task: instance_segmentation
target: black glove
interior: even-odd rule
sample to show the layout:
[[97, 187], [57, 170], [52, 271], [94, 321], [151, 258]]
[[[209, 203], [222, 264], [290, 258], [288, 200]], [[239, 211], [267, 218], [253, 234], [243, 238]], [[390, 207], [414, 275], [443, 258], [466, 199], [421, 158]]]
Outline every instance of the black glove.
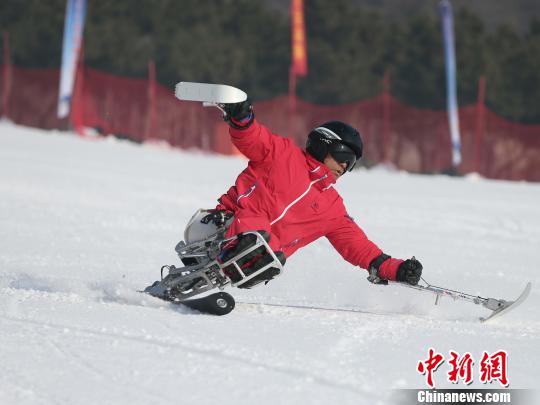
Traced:
[[423, 267], [421, 263], [413, 256], [411, 259], [407, 259], [399, 265], [396, 276], [396, 280], [400, 282], [405, 282], [412, 285], [417, 285], [420, 280], [422, 272]]
[[208, 214], [201, 219], [201, 223], [207, 224], [211, 222], [217, 226], [218, 228], [222, 227], [226, 224], [227, 220], [233, 217], [233, 213], [229, 211], [223, 210], [210, 210]]
[[253, 108], [251, 102], [249, 98], [244, 101], [239, 103], [229, 104], [221, 104], [223, 111], [224, 109], [225, 114], [223, 118], [230, 126], [236, 129], [243, 129], [247, 128], [253, 123], [254, 117]]

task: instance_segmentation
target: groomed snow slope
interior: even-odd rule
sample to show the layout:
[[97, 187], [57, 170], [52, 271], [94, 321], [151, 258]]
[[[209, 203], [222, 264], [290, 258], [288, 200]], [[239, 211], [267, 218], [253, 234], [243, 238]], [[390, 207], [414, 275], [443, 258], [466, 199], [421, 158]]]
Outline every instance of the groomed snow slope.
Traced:
[[[246, 164], [245, 160], [169, 149], [158, 145], [140, 146], [112, 139], [87, 140], [70, 134], [35, 130], [0, 122], [0, 403], [5, 404], [273, 404], [358, 404], [391, 403], [392, 388], [425, 388], [425, 377], [416, 372], [416, 363], [426, 358], [429, 346], [448, 356], [448, 351], [470, 352], [479, 363], [482, 351], [507, 350], [510, 388], [532, 388], [538, 386], [540, 343], [539, 253], [540, 243], [540, 185], [486, 180], [475, 177], [454, 178], [361, 170], [347, 175], [337, 184], [351, 214], [373, 240], [394, 257], [418, 257], [425, 266], [424, 277], [433, 284], [495, 298], [514, 299], [529, 280], [534, 284], [528, 302], [493, 324], [480, 324], [476, 319], [489, 313], [481, 307], [445, 299], [435, 308], [433, 296], [397, 286], [374, 286], [366, 281], [366, 272], [345, 263], [323, 238], [290, 258], [284, 275], [267, 285], [250, 291], [230, 290], [239, 302], [318, 304], [328, 307], [355, 308], [362, 312], [333, 312], [240, 304], [229, 316], [212, 318], [136, 293], [158, 277], [161, 264], [179, 264], [173, 248], [181, 238], [184, 225], [198, 207], [212, 207]], [[437, 388], [465, 388], [446, 382], [446, 365], [434, 374]], [[499, 384], [483, 385], [475, 368], [473, 388], [500, 388]]]

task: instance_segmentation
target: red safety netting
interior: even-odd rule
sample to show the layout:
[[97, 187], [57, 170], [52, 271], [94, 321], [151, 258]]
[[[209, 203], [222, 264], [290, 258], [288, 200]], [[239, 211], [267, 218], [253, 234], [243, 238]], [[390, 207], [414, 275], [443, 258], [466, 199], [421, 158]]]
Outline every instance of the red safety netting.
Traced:
[[[16, 123], [45, 129], [62, 128], [67, 128], [67, 123], [57, 119], [56, 114], [57, 100], [59, 81], [59, 74], [57, 69], [28, 69], [11, 66], [9, 82], [10, 89], [9, 94], [7, 118]], [[6, 85], [2, 85], [2, 98], [3, 98]], [[2, 65], [2, 73], [6, 67]], [[2, 111], [2, 116], [5, 116], [4, 111]]]
[[3, 109], [5, 109], [4, 104], [4, 100], [6, 96], [5, 93], [5, 83], [6, 79], [5, 77], [7, 73], [6, 70], [6, 66], [4, 65], [0, 65], [2, 69], [0, 71], [1, 75], [2, 73], [2, 78], [0, 81], [0, 93], [1, 97], [0, 101], [0, 117], [4, 117], [8, 115], [8, 113]]
[[[451, 166], [449, 149], [450, 147], [445, 112], [421, 110], [405, 106], [389, 96], [382, 95], [371, 100], [336, 106], [321, 106], [297, 100], [296, 114], [288, 117], [288, 101], [286, 97], [257, 103], [257, 112], [259, 118], [277, 132], [293, 134], [298, 144], [302, 145], [310, 129], [323, 122], [335, 119], [345, 121], [358, 128], [363, 138], [365, 151], [363, 160], [369, 164], [382, 163], [386, 152], [387, 160], [402, 169], [418, 172], [440, 171]], [[385, 127], [385, 107], [387, 111], [388, 120]]]
[[[346, 121], [360, 130], [365, 144], [364, 162], [370, 165], [387, 161], [404, 170], [426, 173], [443, 171], [451, 167], [450, 139], [446, 112], [414, 108], [403, 104], [388, 94], [383, 94], [372, 99], [343, 105], [331, 106], [316, 105], [297, 99], [294, 103], [294, 114], [288, 97], [280, 97], [255, 103], [256, 116], [276, 133], [289, 136], [302, 146], [310, 129], [326, 120], [335, 119]], [[182, 148], [194, 148], [222, 153], [236, 153], [226, 135], [227, 127], [220, 118], [220, 113], [212, 108], [202, 108], [199, 103], [180, 102], [173, 96], [173, 91], [150, 80], [119, 77], [81, 66], [74, 94], [71, 122], [75, 128], [92, 127], [104, 135], [112, 134], [139, 142], [161, 140]], [[540, 125], [526, 125], [508, 122], [481, 105], [461, 107], [459, 111], [463, 161], [459, 169], [460, 173], [478, 172], [487, 177], [514, 180], [540, 181]], [[11, 66], [7, 115], [0, 106], [1, 114], [18, 124], [49, 129], [53, 128], [68, 129], [68, 121], [55, 118], [58, 89], [58, 70], [40, 69], [27, 69]], [[0, 94], [5, 95], [5, 82], [0, 79]]]
[[140, 142], [151, 140], [164, 140], [175, 146], [186, 148], [197, 148], [214, 152], [213, 142], [215, 135], [215, 126], [219, 123], [217, 111], [208, 111], [196, 103], [182, 103], [174, 97], [173, 91], [148, 80], [118, 77], [89, 68], [84, 68], [81, 100], [74, 112], [77, 117], [73, 123], [96, 128], [103, 134], [113, 134]]

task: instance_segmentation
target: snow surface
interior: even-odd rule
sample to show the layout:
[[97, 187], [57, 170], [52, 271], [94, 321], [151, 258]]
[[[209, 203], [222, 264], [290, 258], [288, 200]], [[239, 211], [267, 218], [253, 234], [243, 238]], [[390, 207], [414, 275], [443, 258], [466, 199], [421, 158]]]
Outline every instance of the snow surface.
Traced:
[[[314, 304], [338, 308], [354, 308], [361, 312], [336, 312], [242, 304], [224, 318], [204, 315], [135, 292], [157, 279], [161, 264], [179, 264], [174, 249], [190, 216], [200, 207], [212, 207], [246, 163], [243, 159], [174, 150], [158, 145], [138, 145], [113, 139], [82, 139], [72, 134], [34, 130], [0, 122], [0, 404], [8, 404], [294, 404], [358, 404], [391, 403], [393, 388], [425, 388], [425, 377], [416, 371], [417, 362], [426, 359], [429, 346], [448, 357], [448, 351], [470, 352], [476, 360], [474, 381], [470, 388], [500, 388], [498, 381], [486, 386], [480, 383], [477, 367], [483, 351], [507, 350], [510, 388], [536, 388], [539, 374], [539, 310], [540, 184], [488, 181], [474, 176], [463, 178], [413, 175], [385, 170], [359, 171], [346, 175], [337, 185], [353, 217], [384, 251], [402, 259], [415, 255], [423, 262], [425, 278], [433, 284], [484, 296], [514, 300], [528, 281], [534, 282], [531, 295], [525, 304], [492, 324], [480, 324], [476, 318], [489, 314], [482, 306], [444, 299], [434, 307], [434, 296], [397, 286], [374, 286], [366, 281], [366, 272], [343, 261], [324, 238], [289, 258], [285, 274], [267, 286], [248, 291], [230, 290], [239, 302]], [[437, 388], [465, 388], [446, 381], [446, 363], [434, 375]]]

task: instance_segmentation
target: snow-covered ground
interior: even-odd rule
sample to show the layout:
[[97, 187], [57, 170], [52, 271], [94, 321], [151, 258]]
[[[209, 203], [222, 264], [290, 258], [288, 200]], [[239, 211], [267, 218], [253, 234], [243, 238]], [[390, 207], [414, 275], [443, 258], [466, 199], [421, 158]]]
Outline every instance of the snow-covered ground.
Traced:
[[[346, 264], [324, 239], [318, 241], [287, 260], [286, 273], [267, 286], [248, 291], [230, 291], [239, 302], [314, 304], [338, 308], [355, 308], [362, 312], [335, 312], [241, 304], [225, 318], [204, 315], [136, 293], [158, 277], [161, 264], [179, 264], [173, 247], [181, 238], [184, 225], [198, 207], [211, 207], [245, 165], [244, 159], [184, 152], [154, 145], [140, 146], [112, 139], [87, 140], [70, 134], [27, 129], [0, 122], [0, 404], [260, 404], [358, 404], [391, 403], [392, 388], [425, 388], [427, 378], [416, 371], [417, 362], [425, 360], [430, 346], [448, 358], [448, 351], [470, 352], [476, 361], [472, 388], [500, 388], [499, 382], [481, 385], [477, 367], [483, 351], [507, 350], [510, 388], [532, 388], [538, 386], [540, 343], [540, 299], [537, 288], [540, 283], [540, 185], [467, 178], [413, 175], [376, 170], [348, 173], [337, 185], [353, 217], [386, 252], [403, 259], [414, 255], [423, 262], [425, 278], [433, 284], [495, 298], [514, 299], [529, 280], [534, 284], [528, 302], [493, 324], [481, 324], [476, 319], [489, 313], [483, 307], [445, 299], [436, 308], [431, 295], [396, 286], [374, 286], [366, 281], [366, 272]], [[446, 381], [447, 362], [434, 375], [437, 388], [465, 388]]]

